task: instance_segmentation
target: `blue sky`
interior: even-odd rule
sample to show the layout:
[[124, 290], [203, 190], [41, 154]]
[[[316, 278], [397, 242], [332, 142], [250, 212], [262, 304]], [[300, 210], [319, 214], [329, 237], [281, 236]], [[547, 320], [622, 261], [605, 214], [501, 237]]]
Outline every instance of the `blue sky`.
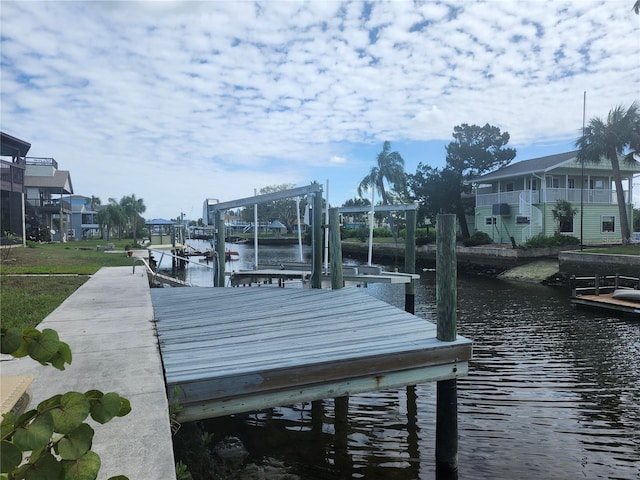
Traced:
[[358, 183], [370, 171], [385, 139], [405, 158], [407, 173], [415, 173], [419, 161], [440, 168], [455, 125], [489, 123], [509, 132], [519, 160], [572, 150], [582, 125], [583, 93], [587, 91], [586, 117], [605, 117], [612, 106], [629, 105], [640, 97], [640, 17], [632, 12], [633, 0], [394, 2], [280, 1], [259, 2], [129, 1], [125, 2], [9, 1], [0, 2], [1, 98], [1, 130], [33, 144], [29, 155], [56, 158], [61, 169], [70, 170], [75, 194], [117, 199], [132, 193], [146, 202], [145, 217], [200, 217], [205, 197], [226, 201], [250, 196], [265, 186], [329, 181], [329, 202], [336, 206], [355, 196]]

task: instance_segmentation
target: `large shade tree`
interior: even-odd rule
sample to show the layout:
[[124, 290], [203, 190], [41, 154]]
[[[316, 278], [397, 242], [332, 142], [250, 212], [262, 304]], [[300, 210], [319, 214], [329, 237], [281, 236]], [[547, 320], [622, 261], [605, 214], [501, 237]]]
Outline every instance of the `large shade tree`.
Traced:
[[[364, 192], [373, 190], [378, 192], [380, 196], [382, 205], [387, 205], [391, 204], [394, 198], [404, 198], [406, 194], [407, 184], [407, 176], [404, 169], [405, 163], [401, 155], [396, 151], [391, 152], [391, 145], [389, 141], [384, 141], [382, 151], [377, 155], [376, 165], [372, 167], [368, 175], [364, 177], [358, 186], [357, 191], [358, 195], [362, 197]], [[393, 226], [393, 217], [389, 213], [389, 225], [395, 240], [395, 234]]]
[[625, 198], [620, 170], [620, 160], [630, 165], [636, 165], [640, 152], [640, 104], [636, 101], [626, 110], [623, 106], [617, 106], [610, 111], [606, 119], [595, 117], [589, 120], [584, 129], [582, 136], [576, 141], [576, 145], [579, 149], [577, 156], [579, 161], [597, 164], [607, 160], [611, 165], [619, 210], [622, 243], [627, 244], [630, 240], [630, 231], [627, 210], [628, 203]]
[[509, 164], [516, 154], [516, 149], [505, 147], [510, 137], [507, 132], [501, 132], [499, 128], [488, 124], [483, 126], [463, 124], [455, 127], [453, 134], [454, 140], [446, 146], [446, 165], [441, 171], [419, 163], [416, 175], [411, 177], [410, 184], [415, 198], [422, 201], [429, 200], [427, 215], [432, 216], [438, 213], [456, 213], [463, 238], [469, 238], [470, 234], [465, 215], [469, 209], [466, 200], [471, 192], [471, 182], [483, 174]]

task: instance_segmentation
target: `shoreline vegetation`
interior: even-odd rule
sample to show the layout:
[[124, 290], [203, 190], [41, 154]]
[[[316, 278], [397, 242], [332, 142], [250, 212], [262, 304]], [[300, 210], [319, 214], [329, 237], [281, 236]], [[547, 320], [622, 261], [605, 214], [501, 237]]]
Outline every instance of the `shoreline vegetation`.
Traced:
[[[89, 278], [103, 266], [131, 266], [131, 260], [124, 249], [131, 243], [130, 239], [106, 241], [102, 240], [77, 241], [65, 243], [36, 244], [25, 247], [16, 246], [0, 250], [2, 261], [0, 268], [0, 305], [0, 322], [4, 328], [36, 326]], [[583, 253], [595, 253], [633, 255], [640, 255], [640, 245], [626, 245], [584, 249]], [[394, 242], [392, 238], [380, 237], [374, 243], [392, 246]], [[113, 243], [115, 251], [109, 253], [99, 250], [97, 246]], [[346, 244], [368, 245], [357, 239], [349, 239], [342, 241]], [[405, 245], [400, 240], [398, 245]]]

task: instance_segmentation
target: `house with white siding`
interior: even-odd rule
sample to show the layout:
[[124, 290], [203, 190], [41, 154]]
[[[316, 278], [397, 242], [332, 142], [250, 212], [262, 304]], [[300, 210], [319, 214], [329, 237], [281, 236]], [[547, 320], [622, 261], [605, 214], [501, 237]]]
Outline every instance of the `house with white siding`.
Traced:
[[[487, 233], [496, 243], [523, 244], [530, 238], [539, 234], [551, 236], [560, 228], [552, 213], [558, 200], [566, 200], [577, 212], [572, 221], [563, 223], [560, 233], [577, 237], [586, 245], [593, 244], [621, 243], [619, 211], [610, 163], [604, 159], [600, 164], [582, 163], [576, 159], [577, 151], [516, 162], [474, 180], [476, 205], [474, 218], [476, 230]], [[633, 176], [640, 173], [640, 167], [628, 165], [621, 161], [620, 166], [628, 219], [631, 227], [633, 218]]]

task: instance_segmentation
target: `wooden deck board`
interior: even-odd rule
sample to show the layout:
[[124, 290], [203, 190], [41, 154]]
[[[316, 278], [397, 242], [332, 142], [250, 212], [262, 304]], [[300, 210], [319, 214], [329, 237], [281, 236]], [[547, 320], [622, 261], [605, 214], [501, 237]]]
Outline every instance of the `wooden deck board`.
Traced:
[[385, 385], [389, 382], [451, 378], [466, 372], [471, 354], [471, 341], [460, 337], [454, 342], [436, 341], [436, 327], [431, 323], [378, 300], [357, 288], [334, 290], [270, 288], [191, 288], [187, 289], [158, 289], [151, 292], [167, 385], [170, 395], [176, 386], [180, 388], [179, 403], [185, 407], [183, 418], [194, 419], [201, 415], [215, 416], [241, 411], [244, 405], [268, 407], [277, 398], [287, 398], [293, 403], [354, 385], [353, 393], [374, 384]]
[[607, 310], [633, 316], [637, 318], [640, 317], [640, 304], [635, 302], [613, 298], [611, 294], [600, 294], [598, 295], [578, 295], [571, 298], [572, 304], [576, 305]]

